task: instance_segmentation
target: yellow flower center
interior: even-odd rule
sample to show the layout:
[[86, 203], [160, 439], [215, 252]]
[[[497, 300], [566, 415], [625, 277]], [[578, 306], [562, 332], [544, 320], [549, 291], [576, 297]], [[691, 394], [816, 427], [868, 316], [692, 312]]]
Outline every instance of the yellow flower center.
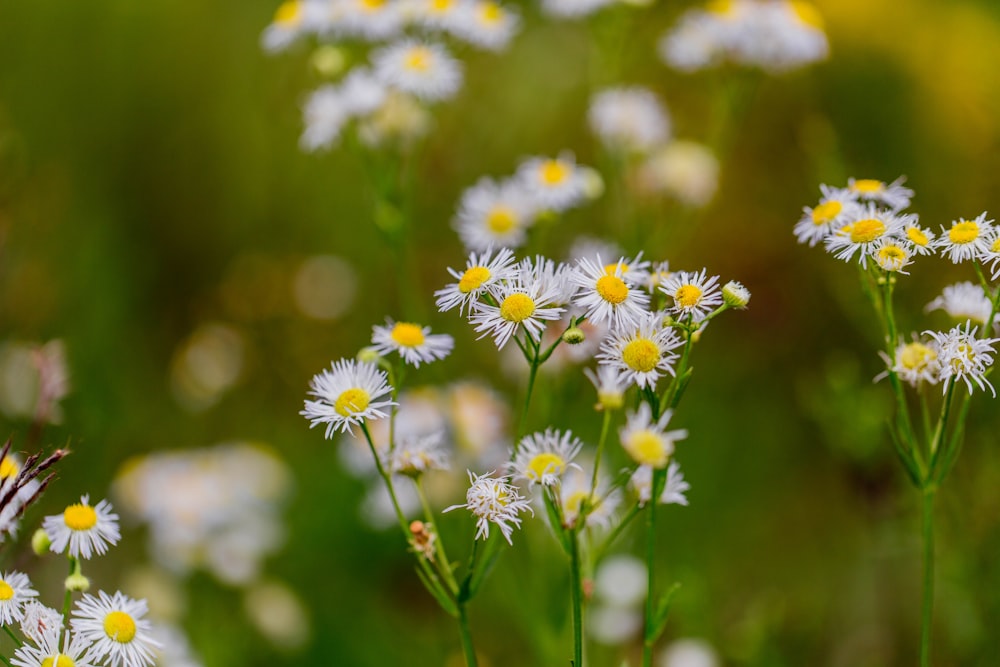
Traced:
[[830, 222], [839, 215], [843, 208], [842, 202], [832, 200], [820, 204], [813, 209], [812, 214], [812, 219], [815, 225], [820, 226]]
[[499, 4], [488, 0], [480, 5], [479, 14], [484, 23], [493, 24], [500, 22], [503, 17], [503, 11]]
[[703, 294], [702, 290], [695, 285], [691, 284], [681, 285], [675, 292], [674, 299], [677, 305], [682, 308], [691, 308], [697, 305]]
[[886, 228], [884, 223], [880, 220], [872, 218], [860, 220], [854, 223], [849, 230], [850, 238], [853, 243], [868, 243], [882, 236], [885, 232]]
[[711, 0], [706, 6], [707, 11], [720, 16], [726, 17], [734, 14], [734, 5], [732, 0]]
[[399, 322], [395, 324], [390, 335], [394, 341], [401, 346], [406, 347], [417, 347], [424, 344], [425, 338], [421, 327], [415, 324]]
[[67, 527], [75, 531], [85, 531], [94, 527], [97, 522], [97, 516], [95, 510], [88, 505], [82, 504], [75, 504], [68, 507], [64, 512], [64, 522]]
[[823, 30], [824, 25], [822, 17], [816, 8], [810, 3], [799, 0], [791, 0], [790, 5], [792, 10], [798, 19], [804, 24], [818, 30]]
[[350, 388], [340, 394], [335, 402], [334, 408], [337, 413], [344, 417], [349, 417], [357, 413], [365, 410], [368, 406], [371, 398], [366, 390], [359, 388]]
[[467, 269], [458, 282], [459, 291], [463, 293], [468, 293], [480, 287], [487, 280], [491, 277], [491, 272], [485, 267], [478, 266]]
[[920, 370], [926, 367], [928, 363], [936, 359], [937, 355], [931, 348], [921, 343], [914, 342], [904, 346], [899, 355], [899, 362], [903, 368], [910, 370]]
[[134, 638], [136, 634], [136, 626], [132, 617], [126, 613], [121, 611], [112, 611], [104, 618], [104, 630], [108, 637], [117, 642], [123, 644], [131, 642]]
[[41, 667], [75, 667], [75, 663], [72, 659], [65, 655], [60, 654], [56, 654], [55, 659], [52, 657], [46, 657], [41, 663]]
[[561, 474], [566, 465], [562, 458], [553, 453], [548, 452], [544, 452], [535, 456], [528, 464], [526, 474], [528, 478], [540, 481], [545, 474], [550, 473]]
[[659, 348], [653, 341], [643, 338], [637, 338], [626, 345], [623, 350], [622, 355], [623, 361], [632, 369], [639, 372], [647, 372], [652, 371], [660, 360], [661, 356]]
[[430, 5], [432, 12], [440, 13], [444, 13], [448, 11], [454, 4], [454, 0], [431, 0]]
[[528, 295], [521, 293], [514, 293], [504, 299], [503, 303], [500, 306], [500, 314], [503, 319], [512, 322], [519, 323], [530, 317], [534, 312], [536, 307], [534, 302]]
[[920, 246], [926, 246], [929, 242], [927, 235], [918, 227], [911, 227], [906, 230], [907, 237], [913, 244]]
[[507, 207], [501, 206], [496, 206], [489, 213], [486, 221], [487, 225], [492, 232], [499, 234], [505, 233], [514, 228], [517, 223], [517, 219], [514, 211]]
[[569, 175], [569, 169], [565, 164], [558, 160], [549, 159], [543, 162], [540, 168], [540, 177], [543, 183], [548, 186], [555, 186], [564, 182]]
[[949, 232], [949, 238], [951, 242], [958, 245], [965, 244], [975, 241], [979, 236], [979, 227], [975, 222], [962, 220], [954, 225]]
[[852, 191], [863, 194], [874, 194], [883, 191], [885, 187], [884, 183], [880, 181], [872, 179], [860, 179], [862, 180], [857, 180], [849, 187]]
[[290, 0], [280, 5], [276, 11], [273, 21], [276, 24], [290, 27], [298, 23], [301, 18], [301, 3], [297, 0]]
[[15, 593], [13, 589], [7, 582], [0, 580], [0, 601], [5, 601], [9, 600], [13, 598]]
[[597, 280], [596, 285], [596, 289], [598, 293], [605, 301], [616, 305], [621, 303], [627, 299], [629, 293], [629, 289], [621, 279], [616, 276], [610, 275], [604, 275]]
[[[606, 264], [604, 268], [606, 274], [611, 275], [615, 275], [617, 271], [619, 265], [617, 262], [615, 263]], [[630, 268], [628, 264], [622, 263], [621, 268], [623, 274], [627, 273]]]
[[2, 461], [0, 461], [0, 479], [5, 479], [13, 477], [17, 475], [20, 469], [17, 463], [11, 457], [4, 457]]
[[408, 69], [420, 72], [425, 72], [430, 69], [431, 63], [433, 57], [431, 52], [426, 47], [413, 47], [406, 56], [404, 60], [404, 66]]
[[906, 254], [904, 250], [898, 246], [892, 245], [888, 245], [879, 249], [878, 256], [878, 262], [883, 268], [890, 269], [898, 268], [906, 258]]
[[583, 501], [590, 495], [585, 491], [576, 491], [569, 495], [564, 502], [564, 506], [567, 513], [575, 514], [579, 514]]
[[669, 454], [665, 443], [661, 435], [650, 430], [642, 430], [634, 433], [629, 437], [628, 450], [630, 454], [638, 463], [655, 467], [663, 467]]
[[377, 11], [382, 9], [385, 4], [386, 0], [361, 0], [361, 5], [364, 10], [369, 11]]
[[998, 237], [992, 244], [990, 250], [995, 253], [1000, 253], [1000, 237]]

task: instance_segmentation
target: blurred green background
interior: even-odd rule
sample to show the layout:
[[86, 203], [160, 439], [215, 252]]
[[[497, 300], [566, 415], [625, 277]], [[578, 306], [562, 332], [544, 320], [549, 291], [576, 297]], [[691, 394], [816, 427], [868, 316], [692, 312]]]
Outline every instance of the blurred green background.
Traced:
[[[246, 439], [268, 443], [289, 463], [297, 488], [287, 508], [287, 543], [266, 569], [293, 589], [309, 613], [312, 639], [296, 649], [280, 649], [247, 628], [237, 591], [198, 573], [186, 582], [185, 630], [206, 665], [457, 665], [457, 631], [418, 584], [398, 533], [371, 531], [358, 516], [364, 486], [345, 472], [334, 447], [298, 415], [310, 376], [367, 343], [371, 326], [399, 313], [395, 266], [371, 222], [371, 194], [359, 156], [343, 149], [309, 156], [298, 149], [301, 101], [319, 79], [308, 67], [309, 48], [271, 58], [257, 44], [276, 3], [260, 0], [96, 2], [0, 2], [0, 336], [7, 341], [65, 340], [72, 386], [60, 425], [46, 429], [44, 443], [74, 449], [23, 532], [85, 491], [102, 498], [123, 462], [135, 454]], [[665, 636], [706, 638], [728, 665], [913, 665], [919, 629], [918, 495], [909, 488], [886, 440], [887, 388], [876, 384], [878, 331], [850, 266], [796, 243], [790, 228], [824, 183], [843, 184], [848, 176], [891, 180], [904, 173], [925, 227], [995, 208], [1000, 176], [1000, 6], [993, 2], [829, 0], [817, 3], [826, 20], [832, 54], [826, 63], [775, 78], [731, 69], [682, 76], [659, 63], [654, 42], [682, 11], [674, 2], [629, 11], [629, 40], [614, 69], [602, 68], [593, 23], [547, 21], [528, 10], [524, 28], [504, 55], [465, 53], [466, 83], [457, 100], [441, 105], [419, 160], [412, 279], [427, 302], [465, 257], [450, 222], [459, 195], [483, 174], [509, 174], [523, 156], [572, 150], [583, 164], [600, 164], [584, 118], [594, 86], [617, 82], [650, 85], [666, 103], [679, 136], [707, 142], [713, 130], [713, 100], [738, 85], [746, 101], [726, 135], [719, 192], [697, 217], [668, 207], [660, 223], [674, 224], [663, 247], [640, 247], [623, 239], [626, 250], [741, 281], [754, 292], [750, 309], [714, 323], [697, 350], [695, 379], [676, 421], [692, 433], [677, 452], [691, 487], [689, 508], [669, 507], [662, 535], [664, 575], [683, 582]], [[938, 504], [939, 549], [935, 665], [1000, 665], [1000, 456], [996, 402], [981, 394], [974, 403], [966, 449]], [[566, 568], [540, 520], [514, 539], [533, 559], [510, 552], [471, 611], [473, 632], [488, 664], [567, 664]], [[178, 390], [177, 360], [196, 332], [212, 322], [226, 326], [241, 348], [231, 386], [213, 403]], [[355, 298], [334, 320], [309, 319], [295, 304], [293, 286], [301, 261], [320, 254], [343, 257], [357, 274]], [[453, 314], [430, 316], [427, 323], [456, 336], [456, 353], [416, 376], [429, 383], [474, 376], [515, 397], [518, 385], [501, 372], [495, 349]], [[948, 283], [972, 277], [936, 258], [918, 263], [899, 290], [904, 329], [946, 325], [921, 310]], [[594, 443], [599, 426], [590, 391], [571, 376], [542, 379], [542, 390], [563, 387], [565, 426]], [[607, 236], [607, 201], [599, 201], [559, 222], [540, 249], [559, 257], [578, 232]], [[114, 588], [119, 572], [145, 558], [141, 530], [127, 530], [123, 546], [93, 568], [100, 587]], [[50, 595], [61, 585], [61, 566], [24, 564]], [[450, 543], [460, 544], [472, 522], [455, 512], [441, 522]], [[539, 642], [522, 614], [549, 619], [558, 634]], [[0, 427], [23, 443], [27, 423], [7, 418]], [[554, 662], [532, 657], [546, 641], [555, 646]], [[611, 664], [613, 653], [594, 649], [593, 664]], [[635, 551], [643, 542], [632, 534], [619, 547]]]

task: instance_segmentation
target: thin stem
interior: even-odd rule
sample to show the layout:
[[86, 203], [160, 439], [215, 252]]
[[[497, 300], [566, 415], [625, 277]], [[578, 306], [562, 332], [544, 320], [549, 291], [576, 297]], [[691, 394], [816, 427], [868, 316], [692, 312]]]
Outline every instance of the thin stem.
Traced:
[[21, 640], [14, 634], [8, 626], [3, 626], [4, 631], [8, 634], [13, 641], [20, 647], [22, 644]]
[[377, 452], [366, 424], [362, 422], [361, 427], [376, 464], [377, 470], [385, 483], [391, 499], [396, 516], [401, 528], [407, 537], [409, 534], [409, 530], [405, 516], [401, 509], [389, 474], [387, 473]]
[[935, 488], [931, 486], [923, 490], [923, 581], [920, 667], [931, 667], [931, 630], [933, 614], [934, 574], [934, 543], [933, 520], [933, 504], [935, 492]]
[[[435, 563], [438, 569], [443, 575], [449, 586], [453, 595], [457, 596], [459, 591], [459, 587], [453, 573], [451, 563], [447, 556], [443, 538], [438, 531], [436, 547], [439, 556], [435, 559]], [[422, 478], [416, 478], [415, 484], [419, 498], [427, 523], [436, 527], [430, 507], [423, 488]]]
[[595, 457], [591, 483], [590, 494], [587, 502], [592, 502], [596, 490], [598, 478], [598, 471], [604, 446], [610, 426], [611, 419], [612, 415], [610, 410], [605, 409], [600, 438], [598, 443], [597, 450]]
[[583, 667], [583, 630], [582, 577], [580, 559], [579, 531], [574, 528], [571, 532], [571, 587], [573, 611], [574, 653], [573, 667]]
[[459, 625], [461, 641], [467, 667], [477, 667], [477, 660], [475, 650], [473, 644], [467, 616], [466, 606], [463, 602], [458, 604], [459, 616]]
[[[68, 587], [65, 593], [62, 611], [63, 618], [68, 618], [70, 607], [72, 600], [72, 592]], [[79, 572], [78, 560], [72, 556], [68, 556], [69, 566], [69, 574], [72, 575]]]
[[[647, 523], [647, 545], [646, 563], [648, 575], [644, 631], [644, 637], [642, 661], [642, 667], [651, 667], [653, 642], [650, 640], [653, 629], [654, 615], [654, 577], [655, 555], [656, 520], [655, 510], [657, 505], [656, 499], [652, 498], [648, 506]], [[653, 484], [655, 493], [655, 476], [660, 472], [655, 470]]]
[[10, 661], [5, 657], [1, 655], [0, 656], [0, 660], [9, 667], [13, 667]]

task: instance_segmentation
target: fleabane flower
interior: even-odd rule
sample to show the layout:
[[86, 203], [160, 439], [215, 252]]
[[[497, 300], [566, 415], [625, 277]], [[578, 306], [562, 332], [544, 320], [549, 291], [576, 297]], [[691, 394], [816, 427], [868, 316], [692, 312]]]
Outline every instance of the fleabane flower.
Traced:
[[483, 253], [472, 252], [467, 260], [465, 270], [461, 273], [448, 267], [448, 271], [457, 281], [435, 292], [436, 302], [439, 312], [445, 312], [458, 306], [460, 315], [467, 309], [472, 314], [473, 305], [484, 294], [496, 295], [502, 282], [512, 277], [515, 273], [513, 252], [507, 248], [500, 248], [494, 255], [493, 247], [488, 247]]
[[993, 272], [992, 278], [995, 282], [1000, 276], [1000, 233], [998, 233], [990, 245], [989, 251], [980, 255], [980, 260], [984, 263], [992, 262], [991, 268]]
[[96, 667], [100, 658], [94, 651], [89, 640], [74, 632], [64, 631], [61, 624], [47, 630], [37, 637], [28, 636], [35, 644], [28, 642], [16, 649], [9, 663], [17, 667]]
[[451, 29], [452, 34], [465, 41], [478, 47], [494, 51], [499, 51], [506, 47], [518, 29], [519, 19], [517, 14], [493, 0], [473, 0], [462, 3]]
[[447, 99], [455, 95], [462, 84], [462, 71], [459, 62], [449, 55], [445, 48], [438, 44], [408, 39], [380, 49], [371, 55], [371, 59], [377, 76], [386, 84], [403, 92], [408, 93], [424, 101], [435, 101]]
[[[659, 504], [677, 504], [685, 506], [689, 504], [685, 493], [690, 489], [690, 485], [686, 482], [677, 462], [672, 460], [667, 467], [667, 479], [663, 490], [658, 500]], [[639, 507], [643, 507], [650, 502], [652, 497], [653, 469], [650, 465], [639, 465], [629, 479], [629, 486], [636, 495]]]
[[389, 320], [386, 326], [373, 326], [372, 344], [375, 350], [382, 355], [395, 351], [401, 356], [406, 363], [419, 367], [421, 363], [428, 363], [448, 357], [454, 346], [454, 338], [446, 334], [430, 334], [430, 327], [408, 322], [393, 322]]
[[923, 255], [928, 255], [933, 254], [934, 250], [932, 243], [936, 237], [930, 229], [923, 228], [914, 221], [905, 225], [904, 232], [905, 239], [910, 242], [913, 253]]
[[943, 256], [947, 257], [955, 264], [965, 261], [978, 258], [990, 251], [991, 245], [997, 235], [997, 231], [993, 224], [993, 220], [986, 220], [987, 213], [983, 212], [973, 220], [961, 219], [954, 221], [949, 229], [942, 228], [942, 234], [931, 244], [936, 248], [940, 249]]
[[400, 10], [403, 3], [393, 0], [335, 0], [328, 5], [332, 22], [330, 29], [337, 34], [372, 41], [387, 40], [401, 33], [405, 18]]
[[603, 343], [598, 357], [600, 363], [621, 371], [627, 379], [642, 388], [655, 386], [656, 382], [664, 373], [674, 374], [673, 363], [678, 356], [672, 350], [681, 345], [682, 341], [673, 329], [662, 326], [663, 320], [661, 315], [651, 312], [641, 320], [637, 326], [611, 333]]
[[461, 6], [465, 3], [461, 0], [411, 0], [409, 7], [412, 14], [412, 21], [424, 27], [435, 30], [453, 31], [459, 17]]
[[527, 510], [533, 514], [529, 501], [521, 496], [517, 488], [509, 483], [509, 477], [493, 477], [494, 471], [480, 476], [468, 471], [470, 486], [467, 492], [467, 504], [449, 506], [444, 512], [462, 508], [467, 509], [478, 517], [476, 539], [489, 537], [490, 523], [495, 523], [508, 543], [512, 544], [511, 535], [515, 526], [520, 528], [521, 522], [520, 513]]
[[80, 502], [67, 507], [62, 514], [47, 516], [43, 522], [43, 528], [51, 541], [50, 550], [57, 553], [67, 552], [73, 558], [90, 559], [94, 554], [102, 555], [120, 539], [118, 515], [112, 512], [112, 506], [106, 499], [93, 506], [89, 505], [89, 495], [83, 495]]
[[526, 160], [518, 167], [515, 177], [539, 206], [541, 208], [559, 212], [563, 212], [581, 203], [587, 196], [587, 178], [585, 172], [577, 165], [573, 156], [567, 152], [555, 158], [534, 157]]
[[992, 312], [992, 304], [981, 285], [975, 284], [967, 281], [944, 287], [942, 294], [927, 304], [924, 311], [943, 310], [953, 319], [963, 322], [967, 320], [980, 324], [986, 324]]
[[466, 249], [483, 252], [492, 247], [516, 248], [524, 244], [528, 230], [534, 223], [538, 211], [535, 199], [518, 180], [508, 180], [499, 183], [490, 178], [482, 178], [474, 185], [463, 192], [453, 225]]
[[882, 204], [896, 211], [908, 207], [914, 194], [913, 190], [903, 186], [906, 177], [901, 177], [888, 184], [882, 181], [871, 179], [861, 179], [849, 178], [846, 190], [860, 201], [871, 202]]
[[643, 402], [637, 411], [629, 415], [625, 426], [619, 430], [621, 444], [632, 459], [639, 464], [658, 469], [666, 468], [670, 458], [674, 451], [674, 443], [687, 437], [688, 432], [684, 430], [665, 431], [673, 412], [668, 410], [654, 423], [649, 405]]
[[[914, 340], [910, 342], [900, 342], [894, 350], [894, 359], [889, 358], [885, 353], [880, 353], [890, 370], [905, 382], [916, 388], [920, 387], [923, 383], [936, 384], [939, 380], [941, 369], [939, 358], [939, 347], [936, 341], [921, 342], [914, 334]], [[876, 377], [876, 381], [888, 375], [888, 371]]]
[[474, 304], [475, 312], [469, 319], [481, 336], [492, 335], [498, 349], [502, 349], [512, 336], [521, 328], [535, 341], [539, 340], [544, 328], [544, 321], [559, 320], [564, 308], [552, 305], [559, 296], [558, 286], [553, 284], [545, 285], [536, 276], [526, 275], [525, 271], [519, 269], [517, 276], [503, 284], [496, 295], [496, 306], [479, 302]]
[[667, 141], [670, 133], [670, 121], [665, 109], [658, 99], [650, 90], [638, 86], [606, 89], [592, 96], [588, 116], [588, 121], [592, 130], [608, 149], [636, 153], [646, 153]]
[[282, 51], [299, 38], [307, 29], [307, 10], [315, 4], [302, 0], [287, 0], [278, 7], [271, 22], [261, 35], [261, 46], [268, 52], [275, 52]]
[[599, 365], [596, 373], [590, 368], [585, 369], [584, 373], [594, 386], [598, 397], [598, 401], [595, 407], [599, 410], [617, 410], [622, 408], [624, 404], [624, 394], [634, 381], [631, 374], [615, 366], [609, 365]]
[[542, 8], [545, 13], [554, 16], [562, 18], [573, 19], [581, 18], [591, 14], [613, 3], [615, 0], [542, 0]]
[[325, 436], [328, 440], [337, 429], [343, 432], [351, 431], [351, 426], [386, 417], [387, 413], [382, 411], [395, 403], [391, 400], [378, 400], [393, 391], [387, 382], [387, 375], [371, 363], [342, 359], [332, 364], [330, 370], [325, 370], [311, 378], [309, 393], [317, 400], [306, 400], [304, 410], [299, 413], [310, 421], [310, 428], [320, 424], [326, 424]]
[[859, 253], [861, 266], [865, 266], [873, 248], [884, 238], [899, 238], [904, 228], [916, 221], [917, 216], [913, 214], [898, 215], [892, 212], [878, 209], [872, 203], [866, 207], [859, 209], [849, 216], [845, 225], [826, 238], [825, 245], [828, 252], [845, 261], [850, 261], [856, 253]]
[[909, 274], [902, 269], [912, 263], [912, 247], [909, 242], [892, 237], [879, 239], [869, 250], [871, 257], [879, 267], [885, 271], [894, 273]]
[[23, 607], [23, 616], [21, 620], [20, 629], [25, 636], [37, 645], [42, 645], [45, 636], [53, 633], [57, 635], [63, 629], [63, 617], [59, 612], [33, 599], [27, 601]]
[[805, 207], [801, 218], [794, 228], [794, 233], [799, 243], [807, 243], [811, 247], [824, 240], [846, 224], [849, 218], [858, 212], [861, 208], [851, 193], [846, 190], [825, 185], [820, 185], [822, 196], [818, 204], [814, 207]]
[[20, 572], [12, 571], [0, 573], [0, 626], [8, 626], [21, 621], [24, 616], [24, 607], [27, 602], [38, 596], [38, 592], [31, 588], [31, 583], [26, 575]]
[[718, 283], [718, 276], [707, 277], [707, 270], [703, 269], [699, 272], [691, 272], [681, 271], [675, 273], [661, 285], [660, 289], [672, 299], [673, 304], [669, 311], [681, 317], [691, 316], [694, 322], [700, 322], [717, 307], [723, 303], [723, 298]]
[[98, 597], [86, 594], [77, 602], [71, 623], [74, 633], [92, 643], [90, 653], [110, 667], [145, 667], [154, 665], [154, 649], [160, 648], [160, 643], [152, 638], [150, 622], [143, 618], [147, 612], [146, 600], [135, 600], [119, 592], [111, 596], [100, 590]]
[[404, 475], [415, 478], [430, 470], [447, 470], [449, 466], [448, 454], [443, 442], [443, 433], [439, 431], [426, 436], [414, 436], [401, 437], [389, 456], [389, 463], [388, 467], [392, 473]]
[[582, 448], [582, 442], [569, 431], [562, 432], [554, 429], [546, 429], [545, 431], [528, 435], [521, 439], [513, 459], [508, 465], [508, 471], [516, 479], [524, 479], [531, 485], [536, 483], [546, 486], [556, 484], [568, 467], [576, 465], [571, 462]]
[[615, 512], [621, 503], [622, 495], [619, 489], [607, 490], [607, 481], [599, 478], [597, 488], [592, 490], [592, 469], [577, 468], [567, 472], [563, 477], [559, 490], [559, 498], [563, 517], [567, 526], [575, 526], [579, 519], [585, 500], [588, 504], [588, 511], [585, 522], [587, 528], [609, 529], [615, 518]]
[[963, 380], [971, 393], [973, 389], [973, 382], [983, 390], [988, 386], [995, 398], [996, 394], [994, 387], [984, 376], [993, 363], [994, 344], [1000, 342], [1000, 338], [988, 338], [980, 339], [976, 337], [977, 327], [970, 328], [970, 323], [966, 322], [964, 330], [960, 324], [946, 333], [931, 331], [923, 332], [935, 340], [939, 348], [939, 362], [941, 366], [940, 378], [943, 382], [947, 391], [947, 379]]
[[573, 303], [583, 309], [588, 319], [597, 325], [608, 321], [614, 330], [626, 327], [634, 327], [647, 311], [650, 299], [648, 295], [624, 278], [623, 262], [619, 262], [608, 272], [598, 256], [596, 264], [587, 258], [579, 259], [574, 271], [570, 275], [570, 281], [579, 289]]

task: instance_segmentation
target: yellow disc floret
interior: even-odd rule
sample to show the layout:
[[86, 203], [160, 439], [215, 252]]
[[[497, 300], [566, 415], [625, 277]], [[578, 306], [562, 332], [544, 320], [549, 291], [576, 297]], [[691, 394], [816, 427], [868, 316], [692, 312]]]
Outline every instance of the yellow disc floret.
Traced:
[[820, 204], [813, 209], [812, 214], [813, 223], [818, 226], [826, 224], [833, 220], [841, 213], [843, 206], [840, 201], [832, 200]]
[[886, 230], [885, 224], [880, 220], [873, 218], [859, 220], [850, 227], [850, 238], [853, 243], [868, 243], [882, 236]]
[[13, 598], [15, 594], [14, 590], [7, 582], [0, 580], [0, 601], [5, 601], [9, 600]]
[[16, 476], [20, 470], [18, 465], [11, 457], [4, 457], [2, 461], [0, 461], [0, 479], [7, 479]]
[[886, 245], [879, 249], [877, 260], [879, 265], [883, 268], [889, 270], [897, 270], [901, 268], [902, 264], [907, 258], [907, 254], [901, 247], [894, 245]]
[[921, 247], [926, 246], [929, 242], [927, 235], [918, 227], [911, 227], [906, 230], [907, 239], [916, 245]]
[[906, 369], [916, 371], [923, 370], [926, 366], [937, 358], [937, 354], [933, 349], [928, 346], [918, 342], [913, 342], [906, 345], [900, 350], [898, 360], [901, 366]]
[[678, 307], [687, 309], [695, 307], [699, 302], [703, 293], [701, 289], [695, 285], [691, 284], [681, 285], [675, 292], [674, 297], [675, 302]]
[[64, 512], [64, 521], [66, 526], [72, 530], [77, 531], [85, 531], [94, 527], [97, 522], [97, 515], [94, 509], [88, 505], [82, 504], [75, 504], [68, 507]]
[[124, 612], [120, 611], [112, 611], [105, 617], [103, 625], [105, 632], [109, 638], [119, 643], [128, 643], [132, 641], [136, 634], [136, 627], [135, 622], [131, 616]]
[[527, 319], [534, 313], [536, 306], [534, 301], [528, 295], [521, 293], [514, 293], [505, 298], [500, 307], [500, 314], [503, 319], [510, 322], [519, 323]]
[[649, 372], [653, 370], [662, 357], [658, 346], [651, 340], [644, 338], [638, 338], [628, 343], [624, 348], [622, 352], [622, 360], [632, 369], [639, 372]]
[[74, 661], [68, 656], [61, 654], [56, 654], [55, 659], [51, 656], [44, 659], [41, 663], [41, 667], [76, 667]]
[[789, 4], [793, 12], [802, 24], [822, 31], [824, 27], [823, 18], [815, 6], [810, 3], [799, 0], [792, 0]]
[[411, 49], [404, 58], [404, 65], [407, 69], [422, 72], [427, 72], [430, 68], [433, 55], [426, 47], [418, 46]]
[[483, 283], [490, 279], [491, 273], [487, 267], [477, 266], [467, 269], [460, 279], [458, 285], [459, 291], [463, 293], [468, 293], [482, 286]]
[[596, 289], [598, 293], [605, 301], [616, 305], [625, 301], [629, 295], [629, 290], [625, 283], [618, 277], [613, 275], [605, 275], [596, 280]]
[[488, 0], [480, 5], [479, 11], [479, 15], [483, 22], [487, 24], [494, 24], [502, 20], [504, 14], [500, 5], [495, 2]]
[[859, 180], [856, 180], [849, 188], [855, 192], [865, 194], [875, 194], [884, 190], [885, 186], [883, 182], [872, 179], [863, 179]]
[[536, 481], [540, 481], [546, 473], [561, 474], [565, 468], [565, 462], [562, 458], [555, 454], [550, 452], [543, 452], [532, 458], [526, 469], [525, 476]]
[[364, 411], [369, 405], [371, 398], [367, 391], [361, 388], [350, 388], [340, 394], [335, 402], [334, 408], [337, 413], [343, 417], [349, 417], [356, 413]]
[[647, 429], [637, 431], [629, 436], [626, 445], [630, 455], [640, 464], [661, 468], [665, 465], [670, 453], [667, 443], [661, 435], [653, 431]]
[[540, 168], [540, 177], [543, 183], [548, 186], [555, 186], [560, 184], [566, 180], [569, 175], [569, 168], [559, 160], [554, 160], [550, 159], [543, 162]]
[[298, 23], [301, 18], [301, 3], [297, 0], [290, 0], [280, 5], [276, 11], [273, 21], [276, 24], [290, 27]]
[[497, 206], [492, 209], [487, 216], [486, 223], [489, 228], [493, 233], [500, 234], [508, 232], [516, 226], [517, 222], [517, 218], [513, 210], [507, 207], [501, 206]]
[[953, 225], [949, 233], [949, 239], [953, 244], [960, 245], [970, 243], [976, 240], [979, 236], [979, 227], [976, 222], [963, 220]]
[[405, 347], [418, 347], [424, 344], [425, 338], [422, 329], [419, 325], [410, 323], [399, 322], [394, 325], [391, 334], [391, 338], [399, 345]]

